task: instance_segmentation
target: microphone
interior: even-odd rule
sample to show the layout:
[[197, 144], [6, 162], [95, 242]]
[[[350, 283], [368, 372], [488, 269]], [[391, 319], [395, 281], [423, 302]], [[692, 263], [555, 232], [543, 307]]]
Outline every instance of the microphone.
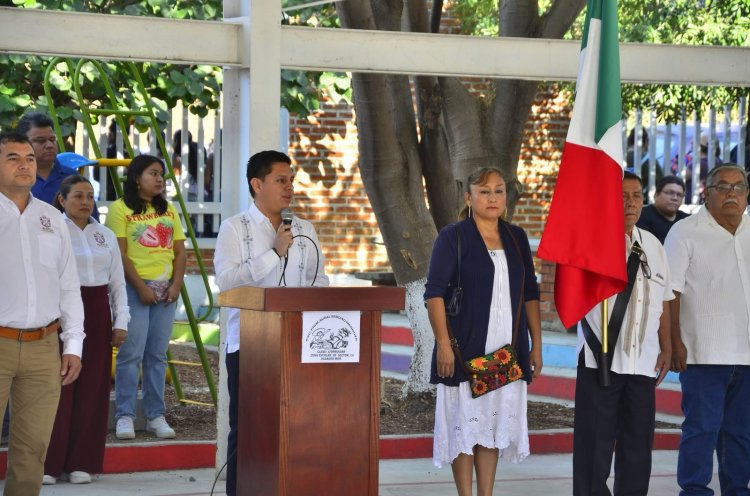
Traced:
[[293, 213], [290, 209], [286, 208], [281, 211], [281, 214], [282, 224], [287, 225], [291, 225], [293, 217]]

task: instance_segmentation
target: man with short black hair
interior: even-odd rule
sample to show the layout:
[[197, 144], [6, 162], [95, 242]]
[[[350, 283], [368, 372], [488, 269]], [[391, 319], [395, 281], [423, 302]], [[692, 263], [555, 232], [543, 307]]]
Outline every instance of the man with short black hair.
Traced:
[[[19, 120], [16, 131], [26, 136], [33, 147], [37, 162], [37, 174], [36, 181], [31, 190], [34, 197], [52, 205], [62, 183], [66, 177], [78, 174], [78, 170], [62, 165], [57, 157], [59, 149], [52, 120], [45, 114], [39, 112], [26, 114]], [[96, 204], [94, 206], [93, 217], [98, 220], [99, 214]]]
[[[50, 439], [62, 385], [70, 384], [77, 378], [81, 368], [84, 317], [77, 269], [68, 230], [59, 212], [53, 207], [33, 197], [30, 192], [36, 178], [36, 162], [32, 146], [23, 134], [0, 132], [0, 245], [3, 249], [0, 259], [0, 273], [4, 279], [0, 287], [0, 405], [5, 405], [10, 394], [11, 417], [7, 472], [4, 494], [10, 496], [39, 494], [42, 482], [45, 455]], [[59, 341], [63, 342], [62, 358], [59, 349]]]
[[676, 224], [667, 235], [665, 244], [672, 276], [671, 286], [676, 296], [671, 305], [672, 325], [672, 370], [680, 372], [684, 419], [678, 457], [677, 479], [682, 490], [679, 495], [711, 495], [714, 491], [708, 487], [712, 478], [714, 449], [718, 459], [721, 494], [747, 495], [750, 481], [750, 354], [750, 227], [746, 210], [748, 203], [748, 184], [744, 169], [733, 163], [713, 168], [706, 177], [705, 204], [696, 214]]
[[680, 210], [680, 206], [685, 196], [685, 185], [681, 178], [671, 175], [663, 177], [657, 184], [654, 203], [643, 208], [637, 226], [650, 232], [656, 236], [663, 245], [667, 234], [673, 225], [678, 221], [689, 216], [689, 214]]
[[[263, 151], [252, 156], [247, 165], [247, 181], [254, 201], [247, 210], [222, 222], [217, 238], [214, 261], [217, 284], [222, 291], [242, 286], [273, 287], [278, 286], [328, 286], [329, 282], [324, 270], [325, 260], [315, 231], [311, 223], [296, 216], [291, 217], [291, 223], [282, 223], [282, 211], [288, 209], [294, 196], [294, 174], [290, 159], [286, 154], [276, 151]], [[237, 422], [238, 418], [240, 321], [239, 310], [230, 308], [227, 312], [226, 355], [227, 380], [230, 399], [229, 412], [230, 431], [227, 446], [227, 475], [226, 494], [232, 496], [236, 495], [236, 454], [238, 437]]]
[[[669, 272], [664, 248], [654, 236], [635, 226], [643, 205], [642, 183], [638, 176], [626, 171], [623, 178], [624, 234], [625, 256], [628, 260], [629, 287], [621, 293], [608, 299], [609, 360], [602, 360], [602, 310], [600, 304], [591, 310], [578, 325], [578, 362], [575, 399], [573, 470], [573, 496], [599, 496], [611, 494], [607, 486], [614, 451], [615, 458], [614, 495], [647, 495], [650, 477], [655, 420], [655, 390], [668, 371], [671, 353], [668, 300], [673, 298], [669, 285]], [[602, 368], [609, 370], [610, 385], [600, 383]]]

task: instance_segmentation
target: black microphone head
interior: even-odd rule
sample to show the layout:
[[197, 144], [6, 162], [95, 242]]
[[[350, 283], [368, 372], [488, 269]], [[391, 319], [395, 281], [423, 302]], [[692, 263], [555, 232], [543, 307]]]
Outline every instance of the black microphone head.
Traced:
[[285, 225], [291, 225], [293, 217], [293, 213], [290, 209], [286, 208], [281, 211], [281, 215], [282, 223]]

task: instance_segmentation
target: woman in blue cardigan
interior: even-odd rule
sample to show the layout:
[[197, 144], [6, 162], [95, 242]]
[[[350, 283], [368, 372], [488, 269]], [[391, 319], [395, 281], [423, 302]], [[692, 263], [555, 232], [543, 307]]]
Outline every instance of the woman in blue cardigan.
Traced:
[[[506, 183], [500, 171], [493, 168], [481, 168], [469, 176], [464, 196], [466, 205], [459, 222], [443, 229], [435, 242], [424, 296], [436, 342], [432, 359], [431, 382], [437, 385], [433, 462], [439, 467], [450, 462], [459, 496], [471, 496], [473, 473], [476, 469], [478, 496], [488, 496], [492, 494], [498, 459], [501, 456], [517, 463], [529, 455], [527, 416], [527, 382], [541, 373], [542, 365], [539, 293], [528, 239], [523, 229], [501, 220], [506, 208]], [[447, 318], [465, 360], [490, 353], [512, 342], [514, 324], [518, 326], [515, 347], [524, 378], [473, 400], [467, 376], [451, 348], [447, 325]], [[446, 305], [458, 280], [458, 255], [461, 259], [461, 283], [463, 295], [460, 311], [456, 317], [446, 317]], [[459, 255], [457, 235], [461, 238]]]

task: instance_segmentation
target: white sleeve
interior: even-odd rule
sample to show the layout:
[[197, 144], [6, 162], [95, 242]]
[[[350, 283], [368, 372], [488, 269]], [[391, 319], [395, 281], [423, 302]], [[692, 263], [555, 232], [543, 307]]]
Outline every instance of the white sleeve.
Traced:
[[109, 269], [109, 283], [108, 281], [110, 305], [113, 313], [113, 328], [127, 330], [127, 326], [130, 318], [124, 271], [121, 255], [116, 237], [112, 234], [108, 238], [108, 243], [112, 246], [111, 255], [111, 261]]
[[221, 291], [223, 291], [237, 287], [256, 284], [278, 266], [279, 257], [269, 246], [259, 257], [242, 260], [242, 238], [231, 222], [227, 221], [222, 222], [218, 233], [214, 255], [214, 268], [216, 276], [216, 283]]
[[685, 230], [679, 228], [682, 226], [675, 226], [669, 232], [666, 238], [664, 247], [666, 252], [669, 269], [670, 284], [672, 290], [680, 293], [684, 292], [686, 276], [690, 261], [690, 256], [687, 244], [687, 238]]
[[81, 297], [80, 282], [69, 233], [67, 226], [61, 223], [60, 231], [62, 239], [60, 257], [61, 264], [60, 279], [60, 307], [62, 332], [59, 337], [63, 342], [63, 354], [71, 354], [81, 357], [83, 341], [85, 337], [84, 328], [84, 311]]

